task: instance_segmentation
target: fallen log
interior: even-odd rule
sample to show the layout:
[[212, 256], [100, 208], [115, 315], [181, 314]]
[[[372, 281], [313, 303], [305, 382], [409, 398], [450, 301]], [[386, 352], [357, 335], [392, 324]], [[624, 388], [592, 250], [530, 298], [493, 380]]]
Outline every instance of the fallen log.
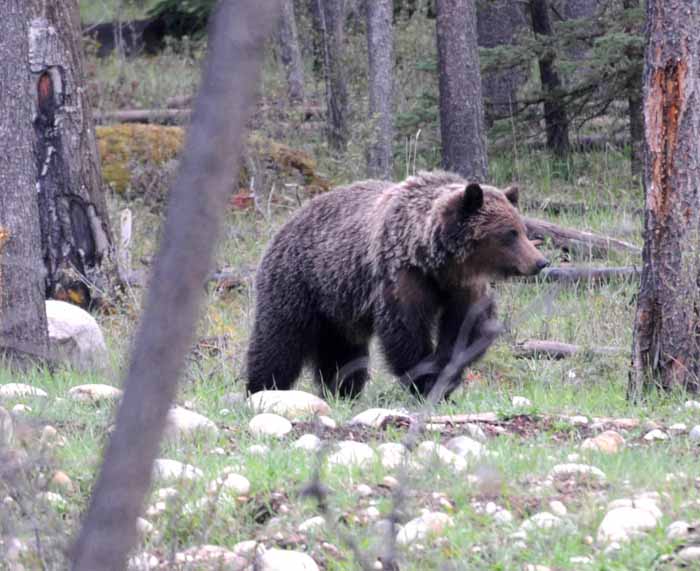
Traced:
[[633, 267], [605, 267], [601, 268], [587, 267], [559, 267], [555, 268], [546, 268], [537, 276], [525, 278], [524, 281], [531, 282], [537, 281], [552, 282], [560, 282], [566, 284], [575, 284], [584, 283], [587, 285], [600, 285], [619, 280], [630, 280], [639, 278], [639, 271]]
[[556, 341], [546, 340], [528, 340], [517, 344], [514, 348], [514, 354], [520, 358], [548, 358], [557, 360], [571, 357], [578, 354], [585, 353], [600, 355], [616, 355], [622, 352], [620, 348], [603, 346], [585, 347]]
[[192, 95], [180, 95], [176, 96], [170, 97], [166, 99], [166, 107], [169, 109], [178, 109], [189, 108], [192, 103]]
[[[586, 423], [581, 423], [581, 415], [557, 414], [544, 414], [528, 415], [512, 415], [510, 419], [519, 416], [527, 416], [539, 421], [561, 421], [568, 422], [574, 425], [584, 426], [590, 424], [600, 424], [618, 429], [633, 429], [642, 425], [641, 421], [635, 418], [595, 417], [586, 416]], [[426, 421], [436, 429], [440, 426], [444, 427], [470, 423], [503, 426], [508, 424], [509, 418], [500, 416], [494, 412], [486, 412], [482, 413], [430, 416]]]
[[120, 110], [116, 111], [94, 112], [94, 118], [97, 124], [120, 123], [141, 123], [170, 124], [181, 124], [185, 123], [189, 120], [191, 112], [189, 109], [148, 109], [144, 110]]
[[629, 254], [641, 255], [641, 249], [635, 245], [615, 238], [600, 235], [589, 232], [563, 227], [547, 221], [526, 217], [524, 219], [529, 240], [544, 240], [549, 239], [557, 248], [592, 257], [607, 257], [611, 250]]
[[570, 202], [546, 198], [544, 199], [534, 199], [526, 200], [521, 203], [521, 209], [526, 210], [546, 212], [553, 215], [568, 214], [582, 215], [592, 211], [602, 211], [606, 210], [619, 211], [624, 211], [630, 214], [637, 215], [643, 214], [643, 208], [636, 207], [632, 207], [628, 205], [619, 205], [606, 203], [593, 205], [582, 202]]

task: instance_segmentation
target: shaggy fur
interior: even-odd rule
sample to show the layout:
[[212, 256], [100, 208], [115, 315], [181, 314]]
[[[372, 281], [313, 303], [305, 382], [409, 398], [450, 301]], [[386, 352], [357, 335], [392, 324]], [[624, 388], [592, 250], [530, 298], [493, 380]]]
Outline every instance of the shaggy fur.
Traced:
[[[548, 263], [526, 238], [525, 229], [517, 210], [517, 187], [501, 191], [492, 187], [469, 184], [457, 175], [441, 172], [421, 173], [398, 184], [376, 181], [359, 182], [314, 198], [287, 223], [273, 239], [260, 264], [256, 280], [257, 300], [255, 321], [248, 356], [248, 392], [272, 388], [290, 389], [306, 362], [312, 365], [318, 385], [342, 396], [357, 396], [368, 378], [367, 366], [351, 366], [366, 361], [370, 338], [376, 333], [389, 367], [416, 392], [425, 396], [435, 383], [435, 373], [405, 377], [420, 362], [428, 357], [440, 367], [449, 360], [459, 329], [470, 306], [487, 294], [489, 279], [536, 273]], [[350, 372], [341, 371], [350, 363]]]

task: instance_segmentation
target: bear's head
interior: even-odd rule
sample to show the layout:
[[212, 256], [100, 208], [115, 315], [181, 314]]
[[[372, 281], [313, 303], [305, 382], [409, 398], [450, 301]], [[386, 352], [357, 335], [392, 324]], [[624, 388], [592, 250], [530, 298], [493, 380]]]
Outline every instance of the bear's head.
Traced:
[[452, 256], [450, 272], [456, 272], [460, 279], [479, 276], [493, 278], [504, 278], [512, 276], [533, 276], [550, 264], [527, 237], [525, 225], [517, 209], [519, 190], [516, 185], [502, 191], [494, 187], [472, 183], [452, 192], [441, 208], [441, 240]]

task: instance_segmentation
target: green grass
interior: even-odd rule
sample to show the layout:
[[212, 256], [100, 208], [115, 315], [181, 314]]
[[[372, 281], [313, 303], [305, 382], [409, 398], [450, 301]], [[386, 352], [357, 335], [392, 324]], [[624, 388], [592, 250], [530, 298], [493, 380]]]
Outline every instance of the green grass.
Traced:
[[154, 7], [158, 2], [158, 0], [140, 0], [137, 2], [131, 1], [109, 0], [80, 0], [80, 11], [81, 19], [84, 24], [91, 24], [114, 21], [120, 16], [122, 20], [130, 20], [144, 18], [150, 9]]

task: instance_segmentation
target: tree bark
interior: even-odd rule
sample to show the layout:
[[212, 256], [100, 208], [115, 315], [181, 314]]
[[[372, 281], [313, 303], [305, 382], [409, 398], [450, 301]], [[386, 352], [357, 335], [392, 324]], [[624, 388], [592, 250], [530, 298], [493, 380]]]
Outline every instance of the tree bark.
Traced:
[[[628, 87], [630, 95], [628, 97], [628, 112], [630, 129], [631, 163], [631, 174], [635, 177], [641, 177], [643, 169], [644, 153], [644, 124], [642, 94], [642, 66], [632, 75], [632, 84]], [[639, 8], [639, 0], [623, 0], [623, 8], [627, 10]], [[635, 31], [628, 28], [627, 33], [632, 33]], [[630, 57], [630, 61], [636, 58]]]
[[647, 389], [656, 386], [666, 390], [679, 387], [695, 392], [700, 388], [700, 346], [697, 341], [700, 330], [700, 248], [700, 179], [698, 175], [700, 156], [700, 37], [700, 6], [695, 0], [647, 0], [647, 39], [644, 74], [644, 104], [646, 157], [644, 180], [646, 198], [643, 267], [633, 336], [632, 361], [628, 390], [630, 398], [637, 398]]
[[477, 41], [475, 0], [436, 0], [437, 16], [436, 20], [439, 78], [439, 97], [443, 166], [447, 170], [456, 172], [471, 180], [484, 181], [488, 172], [481, 79]]
[[344, 13], [343, 0], [317, 0], [319, 12], [324, 54], [324, 71], [326, 91], [327, 115], [327, 133], [329, 144], [336, 151], [344, 151], [347, 145], [348, 135], [347, 115], [348, 111], [348, 99], [347, 90], [342, 62], [342, 54]]
[[29, 46], [26, 25], [30, 15], [25, 0], [9, 0], [3, 4], [3, 15], [0, 19], [0, 282], [0, 352], [23, 361], [28, 356], [46, 357], [48, 353], [48, 338], [44, 294], [44, 270], [41, 258], [41, 240], [36, 185], [36, 168], [32, 145], [33, 136], [31, 122], [33, 114], [32, 101], [34, 95], [27, 63], [29, 59]]
[[45, 281], [47, 296], [88, 306], [103, 292], [111, 292], [116, 277], [114, 253], [91, 111], [84, 82], [82, 39], [77, 0], [63, 0], [47, 3], [42, 0], [32, 0], [27, 33], [30, 38], [29, 64], [34, 87], [32, 100], [35, 104], [34, 134], [35, 138], [35, 159], [38, 173], [37, 187], [42, 235], [42, 250], [47, 273]]
[[372, 133], [367, 154], [368, 177], [388, 180], [392, 179], [393, 139], [393, 60], [393, 31], [392, 27], [393, 7], [393, 0], [378, 0], [366, 3], [367, 34], [369, 67], [369, 117], [372, 127]]
[[123, 398], [88, 511], [72, 555], [72, 571], [120, 571], [126, 568], [127, 554], [137, 540], [136, 522], [151, 480], [151, 473], [168, 412], [176, 393], [178, 378], [190, 348], [204, 284], [210, 270], [212, 254], [225, 207], [238, 173], [246, 123], [252, 106], [263, 49], [268, 30], [273, 26], [277, 3], [254, 0], [228, 0], [220, 3], [212, 16], [210, 47], [178, 177], [173, 186], [159, 254], [155, 266], [142, 323], [136, 338]]
[[[478, 45], [483, 48], [490, 48], [513, 45], [518, 34], [526, 25], [525, 12], [521, 4], [510, 0], [477, 0], [477, 27]], [[518, 68], [501, 71], [488, 71], [482, 74], [482, 89], [487, 119], [511, 116], [516, 107], [517, 91], [527, 78], [524, 70]]]
[[303, 62], [299, 45], [293, 0], [283, 0], [279, 25], [278, 37], [280, 46], [281, 59], [286, 71], [288, 90], [288, 96], [291, 103], [301, 103], [304, 99], [304, 75]]
[[[555, 64], [556, 54], [552, 48], [545, 46], [539, 59], [539, 66], [542, 89], [546, 98], [544, 105], [544, 115], [547, 139], [547, 147], [556, 157], [565, 158], [569, 153], [570, 148], [569, 137], [569, 124], [566, 109], [560, 98], [562, 90], [562, 82]], [[533, 30], [536, 35], [547, 37], [554, 34], [549, 11], [549, 0], [531, 0], [529, 4]]]

